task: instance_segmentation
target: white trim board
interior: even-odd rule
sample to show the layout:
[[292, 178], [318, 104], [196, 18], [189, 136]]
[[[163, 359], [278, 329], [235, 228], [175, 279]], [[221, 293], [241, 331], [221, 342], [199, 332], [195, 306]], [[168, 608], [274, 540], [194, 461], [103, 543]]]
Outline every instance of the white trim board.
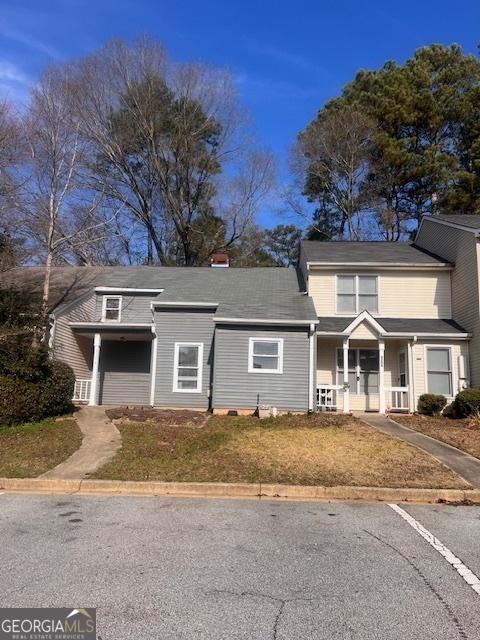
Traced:
[[[271, 325], [300, 326], [309, 327], [313, 320], [297, 320], [275, 319], [242, 318], [222, 317], [213, 316], [213, 318], [215, 323], [233, 324], [248, 324]], [[313, 324], [317, 324], [316, 320]]]
[[95, 287], [94, 291], [98, 293], [130, 293], [147, 294], [152, 293], [156, 294], [163, 293], [164, 289], [137, 288], [121, 287], [99, 286]]

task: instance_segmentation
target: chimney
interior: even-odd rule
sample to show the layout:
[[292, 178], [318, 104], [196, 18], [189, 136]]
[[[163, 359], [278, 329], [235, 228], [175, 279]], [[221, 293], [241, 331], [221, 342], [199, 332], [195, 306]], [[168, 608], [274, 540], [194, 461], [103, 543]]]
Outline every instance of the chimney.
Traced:
[[229, 267], [229, 257], [227, 252], [217, 252], [212, 254], [210, 258], [210, 267]]

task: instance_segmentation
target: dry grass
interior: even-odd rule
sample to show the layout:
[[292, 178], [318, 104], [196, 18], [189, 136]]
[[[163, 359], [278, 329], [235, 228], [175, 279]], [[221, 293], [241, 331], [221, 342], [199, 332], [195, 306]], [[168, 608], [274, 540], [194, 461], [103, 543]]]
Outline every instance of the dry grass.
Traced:
[[0, 477], [12, 477], [16, 478], [31, 477], [36, 477], [54, 467], [66, 459], [80, 447], [82, 440], [82, 434], [74, 419], [66, 418], [61, 420], [49, 419], [27, 424], [10, 427], [0, 427]]
[[394, 420], [403, 425], [456, 447], [480, 459], [480, 427], [475, 420], [467, 419], [451, 419], [444, 417], [433, 417], [421, 415], [403, 416], [399, 416], [395, 415]]
[[172, 425], [174, 412], [159, 412], [143, 423], [125, 421], [118, 424], [123, 440], [123, 447], [113, 460], [94, 474], [96, 478], [127, 480], [248, 482], [260, 481], [277, 483], [332, 486], [339, 485], [410, 487], [464, 487], [457, 476], [430, 457], [410, 446], [370, 428], [354, 418], [338, 415], [287, 416], [259, 421], [256, 417], [238, 417], [214, 416], [201, 428], [197, 427], [202, 415], [183, 412], [183, 427], [177, 417]]

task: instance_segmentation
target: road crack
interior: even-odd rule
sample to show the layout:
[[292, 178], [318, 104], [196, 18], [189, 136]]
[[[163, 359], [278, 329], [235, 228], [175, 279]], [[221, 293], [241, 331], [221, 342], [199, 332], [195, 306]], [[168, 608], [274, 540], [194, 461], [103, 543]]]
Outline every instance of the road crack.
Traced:
[[427, 587], [440, 603], [453, 623], [461, 640], [468, 640], [467, 634], [460, 621], [454, 612], [451, 606], [443, 597], [419, 567], [407, 556], [397, 548], [385, 540], [365, 529], [363, 529], [364, 532], [399, 555], [404, 561], [408, 563], [421, 579]]

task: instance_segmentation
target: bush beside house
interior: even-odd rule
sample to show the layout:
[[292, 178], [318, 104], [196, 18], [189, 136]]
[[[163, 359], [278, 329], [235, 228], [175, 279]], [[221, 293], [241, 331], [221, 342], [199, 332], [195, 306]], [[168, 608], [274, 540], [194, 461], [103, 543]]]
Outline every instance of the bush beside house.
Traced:
[[23, 345], [10, 344], [0, 346], [0, 427], [25, 422], [34, 421], [67, 413], [72, 410], [72, 401], [74, 382], [74, 374], [70, 367], [62, 362], [49, 359], [48, 351], [44, 348], [31, 348], [25, 349]]
[[480, 411], [480, 388], [469, 388], [471, 389], [466, 389], [458, 393], [453, 403], [453, 407], [456, 418], [465, 418], [474, 415]]
[[439, 415], [447, 404], [447, 400], [445, 396], [437, 394], [422, 394], [419, 399], [418, 406], [419, 412], [430, 416], [434, 416]]

